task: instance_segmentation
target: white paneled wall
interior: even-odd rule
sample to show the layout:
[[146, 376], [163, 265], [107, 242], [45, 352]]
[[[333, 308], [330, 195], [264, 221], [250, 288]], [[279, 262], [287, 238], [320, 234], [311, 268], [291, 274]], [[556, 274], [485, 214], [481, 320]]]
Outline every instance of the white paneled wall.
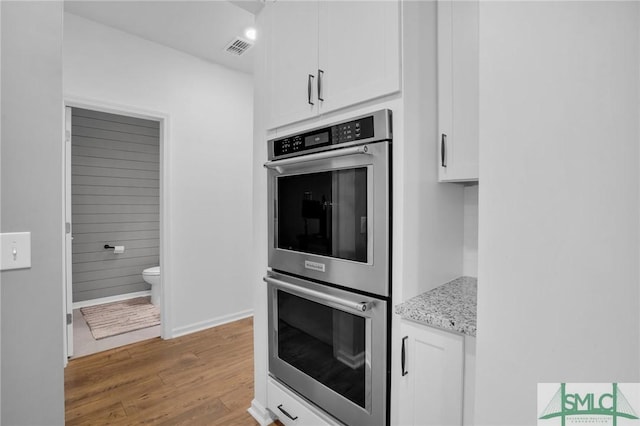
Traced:
[[[159, 265], [159, 122], [72, 107], [72, 188], [73, 268], [73, 301], [77, 302], [148, 290], [151, 286], [143, 281], [142, 270]], [[115, 255], [113, 249], [105, 250], [104, 245], [123, 245], [126, 252]]]

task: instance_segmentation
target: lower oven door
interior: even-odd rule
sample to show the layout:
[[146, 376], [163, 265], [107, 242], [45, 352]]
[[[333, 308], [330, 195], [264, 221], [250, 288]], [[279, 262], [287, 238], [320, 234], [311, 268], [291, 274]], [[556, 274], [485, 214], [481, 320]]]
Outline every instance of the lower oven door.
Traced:
[[269, 301], [269, 372], [275, 378], [340, 421], [350, 425], [382, 425], [387, 423], [388, 364], [387, 359], [387, 301], [357, 294], [277, 273], [270, 273], [265, 279], [268, 285]]

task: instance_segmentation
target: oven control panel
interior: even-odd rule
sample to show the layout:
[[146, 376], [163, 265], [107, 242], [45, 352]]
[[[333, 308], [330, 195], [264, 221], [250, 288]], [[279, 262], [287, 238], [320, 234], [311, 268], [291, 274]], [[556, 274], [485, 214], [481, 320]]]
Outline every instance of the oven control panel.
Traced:
[[370, 115], [353, 120], [318, 129], [304, 133], [294, 135], [279, 139], [273, 140], [273, 154], [274, 158], [300, 153], [324, 147], [343, 144], [372, 138], [375, 136], [374, 127], [374, 116]]

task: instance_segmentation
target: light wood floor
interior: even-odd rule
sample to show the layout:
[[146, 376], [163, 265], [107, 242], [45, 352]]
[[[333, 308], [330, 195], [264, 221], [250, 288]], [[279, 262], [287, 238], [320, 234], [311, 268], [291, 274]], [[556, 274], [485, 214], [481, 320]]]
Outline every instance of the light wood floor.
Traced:
[[175, 425], [258, 425], [246, 411], [253, 397], [253, 326], [252, 317], [200, 332], [169, 340], [154, 339], [71, 360], [65, 370], [66, 425], [130, 425], [134, 424]]

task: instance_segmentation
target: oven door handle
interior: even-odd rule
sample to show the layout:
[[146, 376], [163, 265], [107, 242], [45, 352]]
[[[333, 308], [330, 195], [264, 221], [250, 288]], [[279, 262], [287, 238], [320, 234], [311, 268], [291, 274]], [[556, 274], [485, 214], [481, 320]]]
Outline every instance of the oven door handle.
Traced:
[[313, 161], [360, 154], [372, 155], [367, 145], [346, 148], [310, 154], [298, 157], [288, 158], [280, 160], [269, 161], [264, 163], [264, 167], [271, 169], [275, 169], [278, 173], [282, 173], [282, 167], [290, 165]]
[[314, 290], [305, 288], [266, 276], [262, 279], [268, 283], [285, 289], [290, 290], [325, 301], [332, 302], [338, 305], [360, 312], [365, 312], [371, 308], [374, 302], [355, 302], [348, 300], [346, 300], [336, 296], [330, 295]]

